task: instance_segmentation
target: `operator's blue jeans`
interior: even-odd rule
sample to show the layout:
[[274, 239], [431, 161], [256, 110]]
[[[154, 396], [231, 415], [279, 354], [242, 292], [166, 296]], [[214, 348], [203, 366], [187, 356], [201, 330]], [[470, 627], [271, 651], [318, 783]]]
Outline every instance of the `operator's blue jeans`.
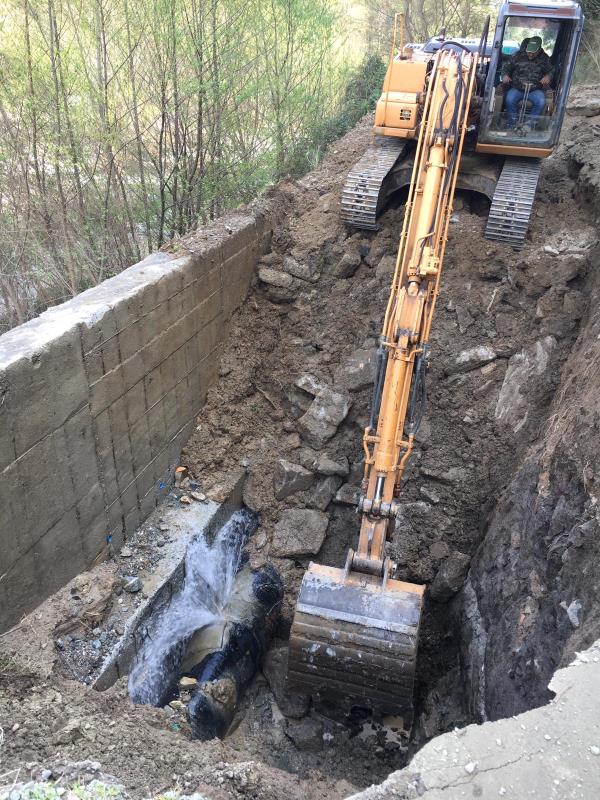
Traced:
[[[510, 88], [506, 95], [505, 105], [508, 119], [508, 127], [514, 128], [517, 120], [518, 104], [524, 97], [525, 92], [514, 88]], [[528, 99], [532, 104], [532, 108], [528, 118], [531, 123], [535, 123], [545, 107], [545, 93], [541, 88], [530, 91]]]

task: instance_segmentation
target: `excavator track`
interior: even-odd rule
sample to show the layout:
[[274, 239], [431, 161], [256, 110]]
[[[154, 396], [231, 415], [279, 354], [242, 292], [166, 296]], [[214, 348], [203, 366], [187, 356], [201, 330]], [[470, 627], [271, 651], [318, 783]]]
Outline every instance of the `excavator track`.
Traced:
[[391, 137], [377, 136], [362, 157], [349, 172], [342, 192], [341, 217], [347, 223], [358, 228], [377, 231], [376, 219], [385, 194], [382, 190], [383, 183], [399, 158], [404, 154], [407, 144], [405, 140]]
[[528, 158], [512, 158], [506, 158], [494, 195], [485, 232], [486, 238], [508, 244], [515, 248], [520, 248], [524, 245], [532, 210], [541, 168], [541, 160]]

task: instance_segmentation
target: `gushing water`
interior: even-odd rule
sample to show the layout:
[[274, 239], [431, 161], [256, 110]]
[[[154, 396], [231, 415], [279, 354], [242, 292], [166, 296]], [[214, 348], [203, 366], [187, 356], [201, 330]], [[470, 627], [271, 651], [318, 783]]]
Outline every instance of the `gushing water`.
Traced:
[[129, 694], [134, 702], [152, 705], [161, 705], [169, 689], [177, 677], [185, 645], [194, 633], [219, 619], [223, 608], [231, 594], [236, 576], [242, 564], [243, 549], [249, 537], [257, 527], [256, 517], [246, 509], [235, 513], [218, 533], [210, 546], [201, 535], [194, 539], [188, 548], [185, 561], [185, 578], [183, 586], [147, 632], [147, 637], [137, 655], [130, 671], [128, 684]]

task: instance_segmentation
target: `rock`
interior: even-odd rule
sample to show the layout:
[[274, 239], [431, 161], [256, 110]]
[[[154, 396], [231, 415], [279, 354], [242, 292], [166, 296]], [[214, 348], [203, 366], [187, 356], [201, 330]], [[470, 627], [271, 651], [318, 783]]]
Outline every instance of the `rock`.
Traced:
[[316, 470], [317, 458], [317, 452], [311, 448], [305, 447], [301, 447], [295, 455], [301, 465], [307, 469], [312, 471]]
[[301, 720], [289, 720], [286, 727], [286, 733], [299, 751], [318, 752], [323, 749], [323, 727], [321, 722], [308, 717]]
[[375, 348], [367, 350], [358, 349], [347, 360], [344, 365], [337, 369], [335, 373], [335, 384], [351, 391], [359, 391], [372, 385], [375, 379], [377, 364], [377, 350]]
[[349, 463], [347, 457], [342, 457], [338, 459], [334, 459], [325, 453], [321, 453], [314, 464], [314, 467], [318, 473], [329, 476], [337, 475], [344, 477], [349, 474]]
[[379, 262], [376, 268], [376, 276], [381, 279], [391, 279], [391, 278], [395, 271], [396, 265], [396, 256], [388, 255], [384, 255]]
[[327, 388], [327, 384], [315, 376], [308, 373], [304, 373], [297, 378], [293, 385], [288, 391], [286, 395], [286, 406], [291, 414], [296, 418], [302, 416], [308, 409], [314, 397], [323, 389]]
[[465, 482], [468, 478], [468, 473], [459, 467], [452, 467], [446, 470], [438, 470], [422, 466], [420, 469], [420, 474], [424, 476], [445, 484], [452, 485]]
[[427, 486], [421, 486], [419, 491], [422, 496], [428, 501], [435, 505], [439, 503], [441, 499], [440, 495], [431, 488]]
[[475, 369], [496, 359], [498, 354], [490, 347], [485, 345], [479, 345], [479, 346], [463, 351], [456, 357], [455, 364], [447, 371], [452, 373], [461, 372], [467, 372]]
[[198, 502], [205, 502], [207, 498], [205, 494], [199, 492], [193, 491], [191, 492], [190, 493], [190, 497], [194, 500]]
[[303, 282], [294, 277], [287, 272], [269, 267], [261, 266], [258, 270], [258, 276], [261, 286], [269, 298], [276, 302], [290, 302], [294, 300], [302, 286]]
[[579, 628], [581, 623], [582, 602], [576, 599], [569, 604], [563, 601], [559, 604], [566, 612], [569, 620], [573, 628]]
[[456, 306], [456, 314], [458, 326], [461, 333], [465, 333], [470, 326], [474, 324], [474, 319], [469, 310], [467, 306], [461, 304]]
[[600, 96], [590, 98], [579, 96], [574, 96], [569, 101], [567, 107], [567, 114], [571, 116], [586, 117], [592, 117], [600, 114]]
[[276, 701], [278, 708], [284, 716], [298, 719], [304, 717], [308, 713], [310, 705], [310, 699], [308, 695], [287, 691], [286, 682], [288, 647], [275, 647], [268, 652], [263, 662], [263, 672]]
[[178, 687], [186, 691], [190, 691], [196, 688], [198, 684], [197, 679], [190, 677], [184, 676], [179, 679], [178, 683]]
[[353, 252], [346, 252], [339, 261], [334, 270], [334, 276], [338, 278], [346, 279], [353, 276], [361, 265], [361, 257], [359, 251]]
[[283, 260], [282, 256], [278, 253], [275, 252], [271, 252], [263, 256], [262, 256], [259, 262], [259, 266], [263, 265], [268, 266], [279, 266], [282, 264]]
[[585, 299], [581, 292], [574, 290], [570, 290], [563, 286], [557, 286], [550, 289], [542, 296], [538, 302], [536, 310], [536, 318], [542, 320], [540, 330], [541, 334], [549, 334], [562, 338], [575, 329], [577, 321], [583, 316], [585, 308]]
[[186, 505], [190, 505], [192, 501], [190, 497], [187, 495], [182, 495], [180, 498], [180, 503]]
[[173, 700], [168, 704], [170, 708], [179, 713], [185, 714], [186, 710], [186, 705], [182, 701], [178, 700]]
[[316, 555], [319, 551], [325, 539], [329, 519], [328, 515], [317, 510], [305, 509], [287, 509], [282, 512], [279, 520], [275, 526], [273, 538], [270, 552], [272, 556], [281, 557], [303, 556], [311, 554]]
[[162, 523], [158, 525], [158, 527], [159, 531], [163, 532], [167, 532], [170, 530], [169, 526], [163, 523]]
[[129, 558], [133, 556], [133, 552], [131, 548], [125, 546], [121, 548], [120, 552], [120, 556], [123, 558]]
[[448, 556], [450, 551], [448, 546], [445, 542], [439, 541], [435, 542], [430, 546], [429, 551], [432, 557], [439, 560]]
[[286, 289], [292, 289], [296, 284], [291, 275], [287, 272], [269, 267], [264, 267], [260, 266], [258, 272], [259, 279], [262, 283], [279, 288]]
[[282, 500], [292, 494], [309, 488], [312, 484], [314, 480], [314, 474], [300, 465], [296, 464], [280, 459], [276, 465], [273, 477], [273, 486], [276, 499]]
[[336, 503], [344, 505], [358, 505], [358, 498], [360, 491], [359, 487], [346, 483], [340, 487], [336, 494], [334, 499]]
[[124, 576], [122, 579], [122, 583], [123, 589], [127, 592], [132, 593], [136, 593], [142, 590], [143, 586], [141, 579], [137, 576]]
[[437, 601], [443, 602], [448, 600], [459, 591], [465, 581], [471, 559], [468, 555], [455, 551], [443, 561], [440, 568], [437, 573], [429, 591], [431, 598]]
[[348, 414], [352, 401], [346, 391], [338, 391], [328, 388], [323, 388], [317, 394], [306, 412], [298, 421], [299, 432], [303, 439], [311, 446], [317, 449], [322, 448], [335, 434], [339, 426]]
[[327, 388], [327, 384], [316, 376], [308, 373], [303, 373], [298, 377], [294, 383], [295, 387], [299, 389], [307, 395], [307, 396], [314, 397], [323, 389]]
[[342, 484], [342, 478], [335, 476], [328, 476], [318, 481], [314, 487], [307, 493], [306, 502], [310, 507], [325, 511], [335, 494]]
[[508, 426], [516, 433], [526, 424], [529, 412], [529, 403], [527, 397], [527, 391], [535, 378], [544, 374], [548, 368], [551, 356], [557, 344], [555, 337], [548, 336], [538, 341], [532, 346], [521, 351], [510, 358], [495, 410], [495, 419], [499, 422]]

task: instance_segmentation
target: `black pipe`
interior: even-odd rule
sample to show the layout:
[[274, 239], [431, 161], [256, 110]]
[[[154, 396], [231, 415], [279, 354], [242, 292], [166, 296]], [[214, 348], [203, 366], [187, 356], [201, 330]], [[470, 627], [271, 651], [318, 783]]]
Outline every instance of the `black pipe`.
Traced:
[[187, 714], [195, 739], [206, 740], [225, 736], [232, 722], [240, 698], [260, 667], [279, 617], [283, 595], [283, 585], [278, 573], [270, 564], [261, 569], [253, 571], [246, 565], [236, 577], [236, 586], [229, 602], [225, 606], [217, 635], [220, 640], [220, 646], [207, 653], [206, 648], [214, 647], [215, 630], [202, 630], [193, 636], [187, 646], [182, 663], [186, 674], [197, 679], [198, 686], [187, 707]]

